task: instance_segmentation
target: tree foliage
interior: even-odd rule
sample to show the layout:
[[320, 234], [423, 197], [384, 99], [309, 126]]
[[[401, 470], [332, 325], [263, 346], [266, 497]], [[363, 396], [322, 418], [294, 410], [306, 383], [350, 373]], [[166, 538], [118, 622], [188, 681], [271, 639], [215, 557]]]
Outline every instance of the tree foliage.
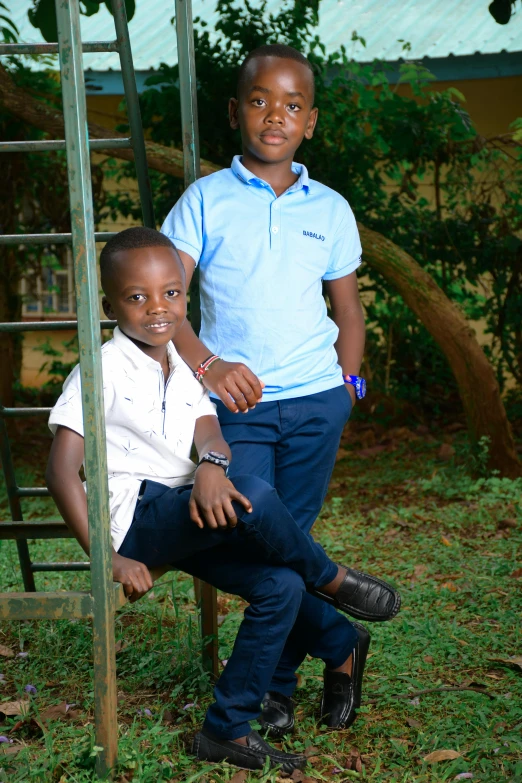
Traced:
[[[262, 43], [285, 42], [305, 52], [313, 64], [316, 76], [319, 122], [314, 138], [299, 149], [298, 158], [308, 166], [311, 175], [345, 195], [359, 219], [395, 242], [417, 260], [470, 319], [480, 321], [489, 335], [487, 350], [502, 388], [510, 376], [522, 384], [522, 244], [520, 238], [522, 218], [521, 120], [503, 138], [483, 139], [465, 109], [465, 97], [455, 89], [433, 90], [431, 74], [423, 67], [407, 60], [409, 45], [404, 43], [405, 62], [399, 67], [398, 84], [392, 84], [386, 63], [375, 61], [366, 65], [349, 58], [346, 47], [329, 55], [313, 30], [317, 22], [317, 2], [288, 1], [274, 14], [269, 13], [266, 1], [256, 4], [217, 0], [219, 19], [214, 32], [202, 19], [195, 19], [196, 62], [201, 155], [224, 166], [240, 151], [239, 135], [228, 128], [227, 99], [235, 93], [238, 64], [246, 53]], [[442, 353], [402, 300], [377, 273], [367, 270], [362, 285], [369, 322], [366, 370], [376, 387], [437, 412], [454, 406], [456, 399], [456, 385]], [[148, 81], [149, 88], [142, 96], [143, 121], [152, 140], [182, 146], [178, 67], [163, 64]], [[181, 192], [181, 182], [167, 177], [155, 176], [156, 214], [165, 215]], [[129, 196], [112, 201], [111, 208], [134, 212]], [[365, 41], [353, 32], [352, 44], [364, 47]]]

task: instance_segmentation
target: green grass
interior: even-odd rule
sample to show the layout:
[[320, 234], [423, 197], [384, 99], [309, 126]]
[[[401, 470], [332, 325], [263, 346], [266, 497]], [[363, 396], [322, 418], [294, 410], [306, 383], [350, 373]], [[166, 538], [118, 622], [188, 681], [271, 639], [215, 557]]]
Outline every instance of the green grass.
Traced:
[[[317, 749], [307, 771], [310, 780], [433, 783], [454, 780], [459, 773], [472, 773], [474, 783], [522, 782], [522, 670], [491, 659], [522, 655], [522, 580], [511, 575], [522, 566], [522, 482], [471, 479], [460, 464], [438, 460], [441, 439], [417, 436], [403, 429], [387, 435], [387, 451], [365, 459], [356, 459], [356, 432], [337, 465], [329, 496], [314, 532], [334, 558], [388, 578], [401, 588], [404, 609], [392, 623], [372, 625], [372, 643], [364, 691], [364, 705], [354, 726], [346, 732], [325, 732], [316, 723], [322, 672], [320, 661], [306, 660], [296, 694], [298, 730], [283, 746], [289, 750]], [[227, 765], [198, 764], [190, 757], [190, 742], [211, 699], [209, 679], [202, 669], [191, 579], [180, 574], [166, 576], [149, 597], [117, 614], [116, 635], [123, 649], [117, 654], [120, 750], [117, 779], [143, 783], [207, 781], [230, 781], [236, 771]], [[88, 622], [6, 622], [0, 629], [0, 644], [28, 653], [26, 657], [0, 658], [0, 703], [19, 698], [28, 683], [38, 688], [24, 722], [9, 716], [0, 727], [0, 733], [14, 739], [22, 748], [16, 756], [0, 758], [0, 781], [82, 783], [94, 780], [93, 700], [91, 674], [91, 630]], [[243, 608], [241, 600], [220, 595], [220, 659], [228, 658]], [[14, 542], [0, 542], [0, 590], [20, 590], [21, 586]], [[75, 541], [32, 542], [33, 559], [83, 559]], [[42, 574], [36, 576], [40, 590], [87, 586], [87, 574]], [[75, 703], [75, 719], [52, 721], [43, 733], [35, 720], [50, 704]], [[430, 763], [422, 759], [437, 749], [452, 749], [462, 754], [453, 760]], [[26, 502], [26, 511], [37, 516], [51, 512], [47, 501], [37, 507]], [[251, 774], [247, 781], [276, 781], [277, 773]], [[363, 772], [354, 770], [360, 753]], [[443, 687], [474, 688], [444, 692]], [[5, 518], [5, 496], [0, 501]]]

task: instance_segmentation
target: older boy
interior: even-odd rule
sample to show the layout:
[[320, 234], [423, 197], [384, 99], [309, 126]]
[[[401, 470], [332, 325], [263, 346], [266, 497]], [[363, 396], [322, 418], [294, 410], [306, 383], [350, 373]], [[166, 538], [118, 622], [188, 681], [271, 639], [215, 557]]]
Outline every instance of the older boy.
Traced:
[[[127, 594], [135, 599], [153, 586], [148, 567], [171, 564], [191, 570], [185, 563], [226, 546], [239, 545], [238, 569], [247, 558], [267, 564], [262, 577], [236, 586], [236, 591], [250, 602], [227, 667], [215, 687], [215, 701], [208, 711], [203, 729], [195, 736], [194, 751], [199, 758], [217, 761], [224, 759], [250, 769], [262, 768], [267, 757], [288, 772], [305, 764], [304, 757], [275, 750], [250, 728], [296, 616], [306, 587], [358, 616], [384, 620], [398, 612], [398, 596], [383, 582], [334, 564], [312, 538], [301, 531], [269, 485], [254, 476], [237, 476], [233, 484], [226, 476], [231, 451], [222, 437], [214, 408], [205, 391], [176, 353], [171, 341], [186, 320], [185, 273], [171, 240], [151, 229], [135, 228], [123, 231], [105, 245], [100, 259], [105, 314], [118, 322], [113, 339], [103, 346], [102, 354], [114, 578], [123, 583]], [[84, 456], [80, 374], [77, 366], [65, 383], [63, 392], [51, 413], [49, 423], [55, 435], [47, 469], [47, 483], [61, 513], [84, 549], [88, 553], [88, 523], [85, 491], [78, 475]], [[189, 459], [193, 439], [199, 455], [198, 469]]]
[[[314, 107], [314, 78], [311, 64], [291, 46], [263, 46], [248, 55], [240, 68], [237, 95], [229, 104], [230, 126], [241, 131], [242, 155], [234, 157], [232, 167], [203, 178], [189, 188], [167, 217], [161, 230], [174, 241], [185, 266], [188, 282], [199, 263], [202, 306], [202, 327], [199, 341], [186, 323], [176, 337], [176, 348], [191, 368], [201, 367], [202, 381], [215, 397], [222, 431], [234, 454], [233, 474], [238, 470], [254, 474], [270, 483], [302, 529], [309, 532], [323, 503], [341, 434], [356, 397], [364, 394], [364, 380], [358, 377], [364, 346], [364, 324], [355, 271], [360, 263], [361, 247], [354, 217], [348, 204], [340, 195], [309, 177], [306, 168], [293, 160], [301, 141], [312, 137], [319, 112]], [[307, 654], [324, 659], [325, 677], [320, 719], [331, 727], [347, 727], [353, 722], [360, 699], [362, 677], [370, 635], [313, 597], [306, 595], [266, 696], [260, 722], [277, 737], [294, 727], [292, 695], [296, 684], [295, 672]], [[226, 590], [229, 571], [225, 555], [206, 564], [210, 580]], [[323, 280], [330, 300], [333, 321], [329, 319], [322, 293]], [[253, 570], [245, 578], [258, 578]]]

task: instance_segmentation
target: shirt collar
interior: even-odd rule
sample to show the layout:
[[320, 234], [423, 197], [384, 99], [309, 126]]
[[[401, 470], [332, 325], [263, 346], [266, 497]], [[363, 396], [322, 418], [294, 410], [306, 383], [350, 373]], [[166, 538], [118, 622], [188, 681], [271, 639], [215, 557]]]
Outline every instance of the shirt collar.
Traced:
[[[131, 340], [124, 334], [118, 326], [115, 326], [113, 334], [113, 342], [132, 363], [138, 369], [142, 369], [147, 367], [162, 370], [161, 364], [147, 355]], [[170, 341], [167, 345], [167, 351], [169, 366], [172, 372], [182, 360]]]
[[[255, 185], [259, 187], [266, 187], [270, 188], [269, 184], [249, 171], [243, 164], [240, 155], [235, 155], [232, 161], [231, 169], [236, 176], [247, 185]], [[303, 189], [308, 193], [310, 189], [310, 182], [308, 172], [306, 168], [303, 164], [292, 162], [292, 171], [298, 175], [298, 180], [289, 188], [287, 192], [291, 192]]]

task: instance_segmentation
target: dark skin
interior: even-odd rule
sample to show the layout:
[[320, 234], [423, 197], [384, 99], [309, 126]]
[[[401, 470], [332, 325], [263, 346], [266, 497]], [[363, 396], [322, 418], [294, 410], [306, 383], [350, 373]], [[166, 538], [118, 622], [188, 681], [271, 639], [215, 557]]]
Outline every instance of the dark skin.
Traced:
[[[102, 281], [104, 290], [103, 307], [106, 316], [117, 321], [120, 328], [137, 347], [160, 364], [166, 381], [170, 374], [167, 345], [184, 323], [186, 316], [186, 286], [184, 269], [174, 248], [158, 246], [123, 251], [116, 258], [111, 271]], [[52, 444], [46, 472], [46, 483], [62, 516], [84, 550], [89, 555], [87, 499], [79, 474], [84, 458], [84, 438], [67, 427], [59, 426]], [[201, 530], [206, 526], [212, 529], [234, 528], [238, 521], [233, 505], [234, 500], [250, 513], [253, 507], [248, 499], [237, 491], [220, 466], [204, 463], [197, 468], [189, 506], [191, 519]], [[123, 584], [125, 592], [131, 601], [136, 601], [154, 586], [151, 573], [145, 564], [123, 556], [112, 550], [113, 579]], [[194, 442], [199, 456], [209, 451], [222, 452], [231, 460], [230, 448], [223, 438], [217, 416], [203, 416], [196, 420]], [[335, 594], [344, 576], [344, 569], [339, 568], [336, 578], [322, 589], [331, 596]], [[246, 736], [235, 741], [246, 745]]]
[[[229, 117], [231, 128], [240, 130], [242, 142], [242, 162], [246, 168], [270, 184], [278, 197], [294, 184], [297, 178], [291, 167], [296, 151], [304, 139], [312, 138], [319, 112], [313, 105], [314, 87], [312, 74], [306, 66], [294, 60], [274, 57], [262, 57], [250, 61], [240, 96], [229, 101]], [[335, 346], [343, 374], [358, 375], [363, 357], [365, 328], [363, 313], [359, 298], [356, 273], [326, 283], [326, 289], [330, 302], [333, 319], [339, 329], [339, 336]], [[213, 364], [204, 378], [204, 385], [220, 398], [230, 411], [246, 413], [261, 401], [264, 383], [245, 364], [221, 361]], [[191, 367], [195, 368], [212, 353], [195, 335], [187, 320], [178, 333], [175, 342], [178, 352]], [[189, 254], [179, 251], [189, 286], [195, 267], [195, 261]], [[355, 389], [347, 385], [347, 391], [355, 404]]]
[[[167, 345], [186, 318], [186, 290], [184, 270], [175, 251], [171, 248], [159, 246], [126, 251], [116, 261], [111, 274], [103, 282], [106, 294], [103, 300], [104, 312], [108, 318], [117, 320], [122, 331], [146, 354], [161, 364], [166, 381], [170, 372], [167, 356]], [[89, 554], [88, 520], [86, 495], [79, 474], [84, 459], [84, 440], [79, 434], [65, 427], [59, 427], [52, 445], [46, 473], [46, 482], [65, 521], [75, 535], [85, 552]], [[190, 504], [191, 519], [198, 527], [223, 528], [236, 526], [238, 520], [231, 501], [238, 501], [249, 513], [252, 508], [250, 501], [237, 491], [220, 466], [204, 463], [197, 469]], [[149, 569], [143, 564], [113, 552], [113, 578], [124, 585], [125, 592], [131, 601], [139, 599], [153, 584]], [[194, 440], [199, 455], [215, 450], [231, 457], [229, 446], [222, 437], [217, 417], [203, 416], [196, 421]]]
[[[298, 179], [291, 167], [296, 152], [303, 140], [312, 138], [318, 117], [318, 110], [314, 106], [314, 86], [312, 73], [305, 65], [294, 60], [274, 57], [263, 57], [252, 60], [248, 65], [240, 94], [229, 101], [229, 118], [231, 129], [240, 130], [242, 142], [242, 163], [251, 172], [270, 184], [278, 198]], [[325, 281], [326, 292], [330, 302], [332, 319], [340, 330], [335, 347], [343, 374], [358, 375], [364, 353], [365, 333], [364, 315], [359, 297], [356, 272], [336, 280]], [[204, 385], [220, 398], [230, 411], [246, 413], [261, 401], [264, 383], [245, 364], [221, 361], [214, 363], [204, 378]], [[175, 340], [177, 350], [191, 367], [195, 367], [207, 358], [210, 352], [194, 333], [187, 320]], [[187, 253], [179, 251], [189, 286], [195, 267], [195, 260]], [[352, 674], [352, 656], [336, 670]], [[356, 400], [354, 387], [348, 384], [346, 388], [354, 405]]]

